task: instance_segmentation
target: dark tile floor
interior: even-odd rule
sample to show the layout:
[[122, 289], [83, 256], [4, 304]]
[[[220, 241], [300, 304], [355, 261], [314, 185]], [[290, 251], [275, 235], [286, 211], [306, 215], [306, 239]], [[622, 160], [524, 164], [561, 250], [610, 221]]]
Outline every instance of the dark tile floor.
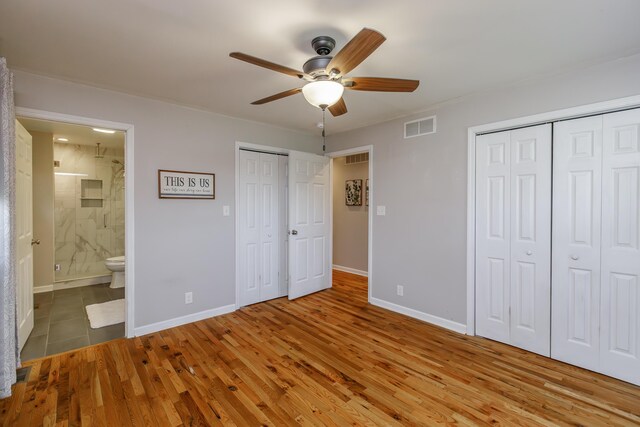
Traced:
[[85, 308], [88, 305], [124, 298], [124, 288], [114, 289], [109, 288], [109, 284], [102, 284], [75, 288], [43, 293], [34, 294], [34, 328], [21, 352], [21, 360], [23, 361], [63, 352], [82, 347], [107, 341], [125, 336], [123, 323], [96, 329], [90, 327]]

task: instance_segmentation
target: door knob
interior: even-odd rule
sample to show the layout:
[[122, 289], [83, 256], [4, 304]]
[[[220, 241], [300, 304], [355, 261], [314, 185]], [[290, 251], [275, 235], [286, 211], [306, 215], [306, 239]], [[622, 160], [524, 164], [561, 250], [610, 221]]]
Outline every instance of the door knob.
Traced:
[[530, 250], [529, 249], [526, 253], [526, 255], [530, 255], [529, 256], [533, 254], [534, 253]]
[[291, 231], [292, 236], [293, 235], [297, 235], [298, 233], [298, 231], [294, 229], [294, 230]]
[[574, 260], [578, 260], [579, 258], [579, 256], [577, 255], [571, 255], [571, 259]]
[[31, 242], [32, 247], [34, 245], [38, 245], [40, 244], [40, 240], [39, 239], [35, 240], [37, 239], [32, 239]]

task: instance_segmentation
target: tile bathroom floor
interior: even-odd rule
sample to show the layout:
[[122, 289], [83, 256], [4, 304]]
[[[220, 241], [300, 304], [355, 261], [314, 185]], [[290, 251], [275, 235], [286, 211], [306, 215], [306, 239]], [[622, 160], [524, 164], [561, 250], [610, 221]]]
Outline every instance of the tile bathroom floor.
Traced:
[[34, 328], [21, 352], [21, 360], [25, 361], [71, 350], [111, 340], [125, 336], [124, 323], [118, 324], [96, 329], [90, 327], [86, 312], [85, 306], [124, 298], [124, 288], [114, 289], [109, 288], [109, 284], [102, 284], [34, 294]]

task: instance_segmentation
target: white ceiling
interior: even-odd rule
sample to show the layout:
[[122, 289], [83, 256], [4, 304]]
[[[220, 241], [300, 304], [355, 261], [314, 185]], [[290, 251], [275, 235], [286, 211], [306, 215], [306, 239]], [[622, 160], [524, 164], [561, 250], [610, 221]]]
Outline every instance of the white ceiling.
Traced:
[[327, 132], [336, 133], [420, 111], [447, 100], [630, 55], [640, 52], [640, 0], [413, 0], [399, 1], [377, 0], [252, 0], [234, 1], [208, 0], [120, 0], [98, 1], [74, 0], [52, 1], [30, 0], [1, 0], [0, 5], [0, 56], [6, 56], [10, 67], [201, 108], [223, 114], [316, 133], [321, 114], [298, 95], [260, 106], [249, 105], [254, 100], [300, 85], [297, 79], [229, 58], [228, 52], [239, 51], [297, 69], [313, 54], [309, 41], [318, 34], [335, 37], [338, 50], [364, 26], [381, 31], [388, 40], [349, 75], [419, 79], [422, 83], [416, 92], [396, 94], [348, 91], [344, 97], [350, 113], [337, 118], [327, 117]]
[[[102, 148], [116, 148], [122, 150], [124, 149], [125, 135], [121, 130], [111, 134], [102, 133], [94, 131], [91, 127], [66, 123], [19, 117], [17, 118], [27, 131], [33, 132], [33, 131], [53, 134], [54, 141], [63, 144], [83, 145], [96, 146], [96, 143], [100, 143]], [[56, 141], [61, 137], [70, 140], [66, 142]]]

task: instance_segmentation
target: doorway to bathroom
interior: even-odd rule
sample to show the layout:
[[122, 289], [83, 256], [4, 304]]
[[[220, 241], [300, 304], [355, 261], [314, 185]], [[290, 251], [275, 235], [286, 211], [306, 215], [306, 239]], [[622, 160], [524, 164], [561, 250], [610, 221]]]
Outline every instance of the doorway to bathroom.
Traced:
[[[111, 128], [102, 121], [94, 126], [40, 118], [45, 114], [22, 114], [17, 113], [16, 134], [23, 140], [29, 140], [32, 195], [31, 200], [18, 205], [17, 215], [26, 219], [31, 218], [32, 272], [25, 272], [18, 284], [19, 339], [22, 361], [59, 353], [126, 336], [125, 322], [127, 311], [125, 271], [125, 222], [126, 132], [117, 128]], [[32, 309], [32, 329], [26, 315]]]

